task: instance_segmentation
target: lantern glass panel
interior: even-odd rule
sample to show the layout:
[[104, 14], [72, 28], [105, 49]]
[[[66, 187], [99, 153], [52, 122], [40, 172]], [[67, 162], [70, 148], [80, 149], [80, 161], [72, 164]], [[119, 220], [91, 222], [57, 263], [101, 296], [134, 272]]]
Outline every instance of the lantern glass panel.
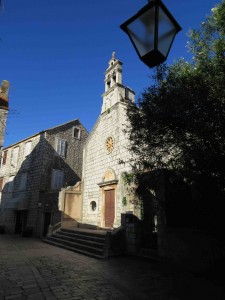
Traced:
[[172, 43], [177, 32], [176, 28], [172, 21], [170, 19], [164, 12], [161, 7], [159, 7], [159, 11], [158, 38], [158, 48], [161, 53], [166, 57], [167, 57], [169, 51]]
[[132, 22], [127, 26], [127, 30], [140, 56], [143, 56], [154, 49], [154, 45], [155, 25], [155, 7], [153, 7]]

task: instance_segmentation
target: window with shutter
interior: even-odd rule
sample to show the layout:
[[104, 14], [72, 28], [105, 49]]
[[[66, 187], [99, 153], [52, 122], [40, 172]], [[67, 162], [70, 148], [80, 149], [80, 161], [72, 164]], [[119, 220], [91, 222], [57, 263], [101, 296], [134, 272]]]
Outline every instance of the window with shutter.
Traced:
[[8, 150], [7, 150], [3, 152], [2, 165], [5, 165], [7, 160], [7, 156]]
[[0, 177], [0, 192], [2, 192], [3, 186], [3, 177]]
[[27, 173], [22, 173], [20, 178], [20, 182], [19, 189], [21, 191], [26, 190], [27, 178]]
[[25, 145], [24, 153], [24, 157], [27, 157], [31, 152], [31, 144], [32, 146], [31, 141], [28, 141]]
[[12, 192], [13, 191], [14, 181], [15, 176], [10, 176], [8, 182], [7, 181], [8, 192]]
[[81, 130], [79, 128], [75, 127], [73, 129], [73, 137], [76, 139], [81, 139]]
[[12, 166], [15, 167], [17, 166], [18, 157], [19, 151], [19, 147], [17, 147], [12, 150], [11, 163]]
[[53, 169], [52, 174], [52, 189], [54, 190], [59, 189], [63, 187], [64, 176], [64, 172], [61, 170]]
[[66, 145], [67, 147], [66, 141], [61, 139], [57, 139], [57, 144], [56, 151], [60, 156], [64, 156], [65, 158], [66, 154]]

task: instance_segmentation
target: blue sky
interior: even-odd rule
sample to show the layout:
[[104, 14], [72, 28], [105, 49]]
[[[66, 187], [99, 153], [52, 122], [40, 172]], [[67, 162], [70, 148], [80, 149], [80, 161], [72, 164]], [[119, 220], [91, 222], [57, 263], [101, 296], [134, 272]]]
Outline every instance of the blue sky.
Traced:
[[[117, 52], [115, 57], [123, 62], [123, 83], [132, 88], [138, 97], [143, 89], [149, 85], [152, 71], [140, 61], [126, 34], [118, 26], [130, 17], [146, 4], [147, 0], [116, 0], [112, 1], [100, 0], [4, 0], [4, 10], [0, 12], [0, 81], [4, 79], [9, 80], [11, 84], [9, 95], [10, 99], [10, 109], [7, 124], [4, 146], [10, 145], [42, 130], [56, 126], [76, 118], [90, 131], [99, 116], [102, 102], [101, 96], [104, 91], [104, 72], [113, 51]], [[198, 28], [205, 17], [219, 1], [213, 0], [163, 0], [165, 4], [180, 24], [183, 30], [177, 35], [168, 58], [168, 63], [171, 63], [180, 57], [191, 59], [186, 47], [187, 39], [187, 33], [190, 28]]]

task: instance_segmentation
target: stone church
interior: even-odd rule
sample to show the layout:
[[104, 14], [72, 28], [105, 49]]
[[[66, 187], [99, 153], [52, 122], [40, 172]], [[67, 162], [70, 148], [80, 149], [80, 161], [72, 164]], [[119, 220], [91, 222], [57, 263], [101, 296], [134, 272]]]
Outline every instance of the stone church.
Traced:
[[85, 224], [95, 225], [102, 228], [116, 228], [120, 226], [121, 222], [121, 213], [128, 211], [134, 211], [134, 207], [129, 200], [128, 192], [125, 186], [123, 178], [124, 172], [129, 172], [129, 164], [120, 163], [120, 161], [127, 161], [130, 155], [127, 149], [128, 144], [128, 140], [124, 132], [125, 127], [127, 123], [126, 112], [127, 106], [135, 100], [135, 93], [129, 88], [123, 85], [122, 80], [122, 62], [116, 59], [114, 53], [109, 61], [109, 65], [105, 73], [105, 90], [102, 96], [103, 98], [101, 113], [88, 138], [85, 144], [83, 155], [83, 176], [82, 180], [83, 186], [83, 204], [82, 223]]
[[129, 140], [124, 130], [129, 126], [126, 112], [129, 105], [135, 101], [135, 95], [134, 91], [124, 85], [122, 81], [122, 62], [115, 58], [115, 53], [113, 53], [105, 73], [105, 85], [100, 116], [97, 120], [84, 145], [83, 154], [82, 180], [74, 186], [69, 186], [61, 190], [59, 197], [59, 209], [61, 212], [61, 222], [57, 224], [52, 224], [49, 228], [48, 237], [46, 241], [54, 245], [58, 246], [84, 254], [99, 258], [106, 257], [120, 253], [124, 251], [126, 242], [126, 251], [136, 251], [136, 233], [133, 222], [127, 225], [128, 219], [136, 220], [140, 220], [140, 207], [137, 202], [132, 187], [132, 183], [126, 181], [127, 177], [131, 172], [131, 168], [129, 164], [129, 159], [132, 156], [128, 150]]
[[[7, 232], [23, 232], [25, 227], [32, 227], [34, 235], [44, 237], [48, 231], [48, 236], [54, 237], [54, 244], [59, 245], [62, 241], [60, 235], [64, 229], [83, 230], [95, 229], [95, 236], [100, 229], [100, 236], [120, 230], [124, 221], [124, 215], [134, 216], [140, 219], [140, 208], [134, 198], [134, 194], [131, 190], [131, 186], [126, 181], [126, 176], [132, 171], [128, 162], [131, 157], [128, 150], [129, 140], [124, 130], [129, 126], [126, 113], [127, 107], [135, 101], [135, 94], [133, 90], [123, 84], [122, 77], [122, 62], [115, 58], [115, 53], [113, 53], [105, 72], [103, 100], [100, 114], [89, 136], [81, 125], [84, 131], [78, 139], [74, 137], [75, 124], [69, 123], [68, 137], [60, 136], [65, 132], [64, 127], [58, 126], [57, 136], [52, 139], [52, 159], [58, 158], [62, 161], [63, 165], [67, 163], [76, 174], [83, 174], [79, 177], [73, 176], [69, 180], [65, 178], [57, 185], [57, 189], [53, 189], [50, 178], [54, 177], [53, 171], [46, 170], [40, 166], [48, 176], [49, 179], [37, 170], [35, 176], [45, 182], [45, 190], [42, 186], [33, 187], [24, 183], [22, 190], [31, 193], [26, 197], [27, 205], [23, 208], [26, 218], [18, 231], [12, 216], [18, 214], [18, 209], [25, 198], [16, 196], [18, 182], [22, 181], [21, 176], [25, 177], [27, 169], [23, 170], [21, 166], [26, 166], [24, 159], [25, 144], [29, 141], [31, 142], [31, 137], [3, 150], [5, 154], [17, 151], [17, 155], [10, 155], [7, 159], [9, 169], [6, 168], [6, 164], [3, 158], [0, 170], [0, 175], [2, 179], [2, 195], [0, 209], [0, 224], [6, 226]], [[100, 250], [99, 239], [93, 248], [93, 236], [90, 237], [90, 246], [86, 245], [86, 238], [79, 236], [79, 247], [77, 239], [73, 236], [72, 241], [68, 241], [68, 237], [62, 242], [70, 248], [76, 239], [76, 247], [83, 249], [85, 244], [85, 252], [94, 252], [101, 256], [106, 248], [105, 243]], [[69, 145], [74, 141], [79, 142], [79, 159], [74, 153], [66, 156], [58, 152], [57, 139], [64, 141]], [[11, 161], [21, 157], [21, 164], [17, 163], [17, 169], [12, 169]], [[46, 132], [40, 134], [42, 140], [48, 142]], [[7, 218], [6, 212], [10, 205], [10, 211], [10, 222]], [[80, 166], [80, 173], [74, 166], [71, 161]], [[50, 201], [50, 196], [54, 193], [58, 196]], [[35, 154], [35, 159], [43, 161], [42, 154], [39, 158]], [[31, 159], [36, 152], [32, 151]], [[57, 174], [63, 170], [56, 170]], [[33, 166], [33, 161], [28, 165]], [[21, 195], [21, 188], [18, 189]], [[38, 155], [43, 152], [38, 151]], [[34, 172], [30, 172], [34, 177]], [[14, 184], [10, 184], [10, 179]]]
[[206, 269], [212, 265], [212, 261], [218, 261], [224, 254], [216, 254], [212, 256], [212, 252], [218, 253], [218, 246], [220, 242], [213, 233], [203, 232], [191, 227], [184, 227], [183, 222], [179, 223], [178, 216], [183, 220], [185, 216], [190, 217], [187, 203], [190, 199], [188, 192], [184, 193], [180, 179], [165, 170], [147, 171], [143, 174], [137, 190], [142, 191], [144, 196], [140, 202], [134, 192], [136, 187], [132, 181], [132, 173], [128, 162], [132, 155], [128, 150], [129, 141], [124, 131], [129, 124], [126, 117], [126, 111], [129, 107], [129, 103], [134, 102], [135, 94], [131, 89], [122, 84], [122, 62], [116, 59], [113, 53], [105, 73], [105, 88], [100, 116], [86, 140], [83, 150], [82, 180], [74, 186], [68, 187], [60, 192], [59, 207], [61, 214], [61, 223], [51, 225], [45, 242], [96, 258], [104, 258], [125, 253], [130, 253], [149, 258], [153, 260], [173, 261], [193, 271]]
[[140, 217], [140, 211], [134, 204], [134, 196], [126, 182], [125, 177], [130, 171], [130, 167], [128, 162], [130, 154], [127, 148], [129, 141], [124, 131], [128, 123], [126, 114], [126, 110], [129, 104], [134, 102], [135, 98], [135, 93], [130, 88], [123, 85], [122, 80], [122, 62], [115, 58], [115, 53], [113, 53], [105, 73], [105, 90], [102, 96], [103, 98], [102, 106], [100, 115], [88, 137], [84, 145], [83, 156], [82, 181], [75, 187], [69, 187], [61, 191], [59, 202], [59, 208], [62, 212], [62, 221], [61, 226], [65, 228], [77, 227], [81, 228], [106, 229], [113, 229], [121, 226], [121, 214], [128, 213]]

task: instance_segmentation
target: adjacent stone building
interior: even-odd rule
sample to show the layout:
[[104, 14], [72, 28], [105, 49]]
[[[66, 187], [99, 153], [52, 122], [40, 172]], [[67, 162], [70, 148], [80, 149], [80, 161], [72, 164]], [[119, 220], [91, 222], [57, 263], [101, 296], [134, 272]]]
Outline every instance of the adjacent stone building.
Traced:
[[76, 119], [65, 124], [49, 129], [45, 130], [15, 144], [3, 149], [0, 172], [1, 193], [0, 208], [0, 224], [5, 225], [7, 232], [14, 233], [19, 233], [27, 226], [32, 227], [35, 235], [41, 236], [46, 234], [49, 224], [60, 222], [60, 213], [58, 210], [58, 194], [60, 189], [65, 186], [73, 185], [82, 178], [82, 159], [83, 147], [88, 134], [86, 130], [80, 122]]

